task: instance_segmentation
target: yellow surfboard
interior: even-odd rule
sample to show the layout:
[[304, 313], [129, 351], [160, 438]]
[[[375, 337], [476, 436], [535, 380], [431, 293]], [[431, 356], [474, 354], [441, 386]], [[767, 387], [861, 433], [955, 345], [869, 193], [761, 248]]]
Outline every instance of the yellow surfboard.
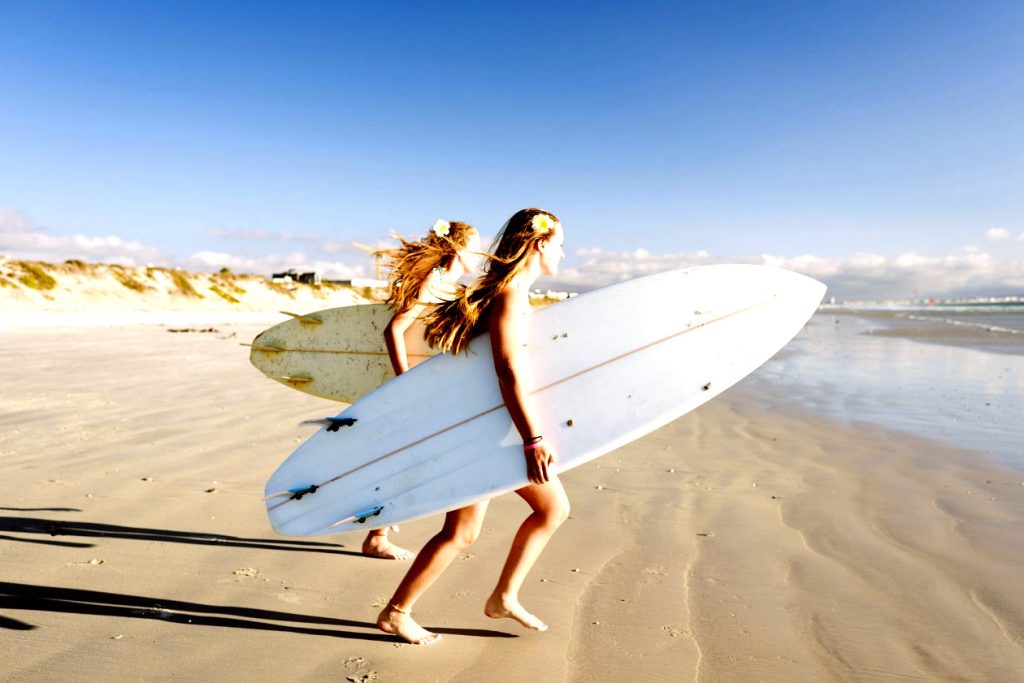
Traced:
[[[353, 403], [395, 376], [387, 353], [383, 333], [393, 314], [393, 308], [386, 304], [372, 304], [328, 309], [308, 314], [300, 314], [282, 311], [291, 318], [260, 333], [251, 343], [250, 362], [268, 377], [299, 391], [341, 402]], [[417, 322], [406, 332], [405, 339], [410, 365], [414, 366], [437, 353], [423, 341], [423, 326]]]

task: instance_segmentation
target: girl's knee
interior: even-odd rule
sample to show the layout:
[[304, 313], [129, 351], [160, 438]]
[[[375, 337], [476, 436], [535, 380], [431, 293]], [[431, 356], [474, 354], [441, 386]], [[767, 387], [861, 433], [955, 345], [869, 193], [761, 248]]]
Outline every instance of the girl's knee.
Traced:
[[544, 518], [544, 523], [549, 526], [558, 527], [568, 519], [570, 512], [570, 505], [568, 499], [562, 499], [547, 507], [541, 511]]
[[459, 551], [464, 550], [469, 547], [476, 541], [480, 533], [480, 528], [457, 528], [455, 529], [444, 529], [440, 534], [440, 539], [442, 543], [455, 547]]

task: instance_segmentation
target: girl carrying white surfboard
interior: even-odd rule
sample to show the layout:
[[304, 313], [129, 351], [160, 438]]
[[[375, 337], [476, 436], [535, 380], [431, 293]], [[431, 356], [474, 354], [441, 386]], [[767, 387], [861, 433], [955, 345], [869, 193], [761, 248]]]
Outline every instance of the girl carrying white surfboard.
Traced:
[[[520, 210], [508, 220], [499, 235], [484, 274], [450, 300], [432, 306], [425, 318], [427, 342], [441, 350], [457, 353], [465, 349], [475, 335], [489, 331], [495, 370], [506, 408], [523, 441], [523, 450], [530, 484], [516, 491], [533, 510], [519, 528], [494, 590], [485, 603], [484, 613], [491, 618], [512, 618], [528, 628], [544, 632], [548, 626], [519, 603], [518, 593], [526, 576], [555, 531], [569, 515], [569, 503], [561, 482], [549, 468], [555, 463], [555, 452], [543, 439], [544, 418], [536, 413], [526, 389], [530, 371], [521, 343], [528, 320], [530, 286], [540, 275], [554, 275], [563, 256], [563, 229], [556, 216], [548, 212], [533, 208]], [[424, 644], [435, 642], [440, 636], [421, 627], [410, 615], [414, 604], [436, 580], [458, 554], [475, 541], [481, 530], [488, 500], [446, 513], [443, 529], [426, 543], [377, 620], [378, 627], [411, 643]]]
[[[400, 238], [401, 246], [390, 252], [389, 296], [387, 302], [394, 307], [395, 313], [383, 333], [390, 360], [397, 377], [412, 366], [406, 350], [405, 333], [423, 314], [427, 305], [438, 303], [456, 294], [455, 284], [459, 278], [474, 271], [480, 248], [480, 237], [475, 228], [467, 223], [437, 220], [423, 240], [410, 241]], [[389, 527], [370, 531], [362, 544], [363, 554], [384, 559], [410, 560], [416, 554], [394, 544], [388, 538]]]

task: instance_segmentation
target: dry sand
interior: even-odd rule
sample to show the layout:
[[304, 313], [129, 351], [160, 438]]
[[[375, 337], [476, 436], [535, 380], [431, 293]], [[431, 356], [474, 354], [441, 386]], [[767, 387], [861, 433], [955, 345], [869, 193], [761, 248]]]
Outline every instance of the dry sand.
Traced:
[[[14, 329], [0, 333], [0, 456], [4, 465], [0, 499], [0, 678], [15, 681], [140, 679], [490, 681], [804, 681], [935, 680], [1018, 681], [1024, 671], [1024, 593], [1019, 588], [1024, 552], [1024, 474], [986, 463], [976, 454], [864, 425], [846, 426], [799, 414], [767, 412], [758, 396], [742, 384], [690, 415], [633, 444], [564, 476], [574, 510], [528, 579], [522, 601], [552, 626], [543, 635], [482, 616], [481, 609], [526, 506], [513, 495], [492, 502], [484, 533], [416, 607], [421, 622], [444, 633], [442, 642], [427, 648], [403, 645], [374, 629], [372, 620], [408, 565], [358, 556], [360, 534], [309, 540], [278, 537], [269, 529], [260, 498], [265, 478], [307, 433], [298, 421], [335, 412], [339, 405], [284, 389], [250, 367], [243, 347], [260, 328], [219, 326], [217, 333], [171, 334], [161, 327]], [[405, 524], [395, 540], [416, 549], [438, 528], [439, 518]]]

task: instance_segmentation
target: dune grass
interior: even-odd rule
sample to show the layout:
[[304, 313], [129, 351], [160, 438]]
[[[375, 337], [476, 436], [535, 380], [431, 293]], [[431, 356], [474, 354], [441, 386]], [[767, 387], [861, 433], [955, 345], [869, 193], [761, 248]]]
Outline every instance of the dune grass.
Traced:
[[122, 267], [118, 266], [111, 266], [111, 270], [119, 283], [123, 286], [133, 291], [140, 293], [146, 291], [148, 287], [136, 279]]
[[191, 298], [197, 298], [201, 299], [205, 297], [196, 290], [183, 272], [175, 270], [167, 270], [176, 288], [179, 293]]
[[216, 285], [212, 285], [209, 289], [210, 291], [219, 296], [230, 303], [237, 304], [242, 302], [238, 299], [226, 292]]
[[268, 279], [266, 283], [269, 289], [278, 293], [286, 295], [291, 298], [295, 298], [293, 292], [281, 284]]
[[29, 288], [42, 291], [53, 289], [58, 282], [44, 270], [40, 265], [24, 261], [14, 261], [13, 264], [17, 266], [23, 273], [16, 279], [23, 285]]

